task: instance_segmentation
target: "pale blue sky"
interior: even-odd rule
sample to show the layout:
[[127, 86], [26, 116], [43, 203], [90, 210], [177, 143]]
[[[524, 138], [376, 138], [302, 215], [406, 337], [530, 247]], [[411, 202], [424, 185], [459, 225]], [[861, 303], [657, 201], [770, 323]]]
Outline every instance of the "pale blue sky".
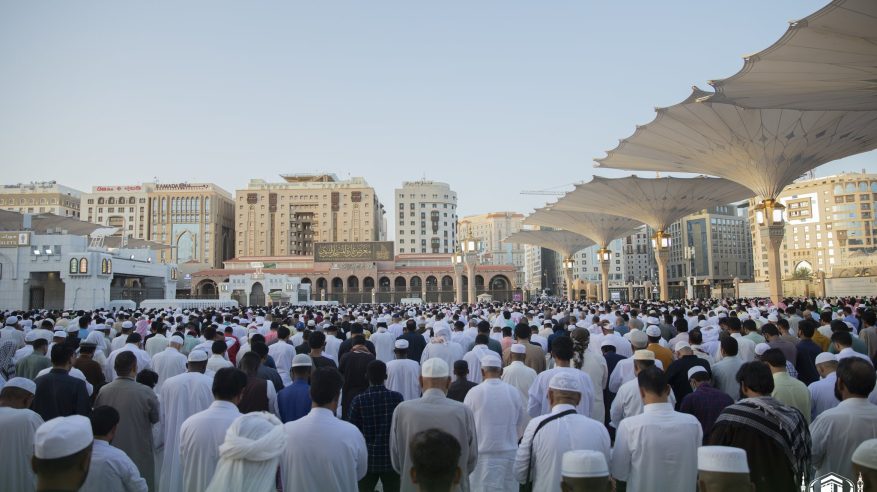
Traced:
[[[388, 209], [393, 209], [393, 189], [403, 181], [422, 177], [449, 182], [458, 193], [461, 214], [510, 209], [526, 212], [554, 197], [519, 195], [521, 189], [548, 188], [591, 178], [592, 160], [653, 117], [652, 107], [674, 104], [688, 95], [689, 87], [732, 75], [742, 66], [741, 56], [767, 47], [785, 31], [786, 21], [806, 16], [828, 0], [646, 1], [384, 1], [352, 2], [132, 1], [48, 2], [0, 0], [0, 158], [4, 183], [51, 179], [87, 191], [93, 184], [130, 184], [159, 178], [162, 182], [211, 181], [233, 192], [252, 178], [278, 180], [278, 174], [317, 171], [366, 177]], [[817, 175], [876, 168], [874, 152], [822, 166]], [[625, 174], [599, 169], [606, 176]]]

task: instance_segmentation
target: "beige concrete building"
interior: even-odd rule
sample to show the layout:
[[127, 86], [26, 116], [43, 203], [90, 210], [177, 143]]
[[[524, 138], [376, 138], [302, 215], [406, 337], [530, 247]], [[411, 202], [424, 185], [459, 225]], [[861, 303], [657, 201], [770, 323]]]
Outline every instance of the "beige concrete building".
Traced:
[[35, 214], [44, 213], [51, 213], [59, 216], [80, 218], [80, 201], [82, 192], [59, 184], [53, 180], [48, 182], [40, 182], [22, 183], [11, 185], [3, 185], [0, 189], [0, 209], [14, 212]]
[[[798, 181], [786, 187], [777, 199], [785, 206], [785, 235], [781, 248], [783, 278], [791, 278], [798, 269], [806, 269], [813, 273], [822, 272], [832, 277], [832, 270], [848, 264], [851, 256], [855, 257], [877, 254], [877, 222], [874, 218], [874, 209], [877, 202], [877, 174], [866, 172], [860, 173], [847, 173]], [[767, 243], [762, 241], [759, 228], [755, 223], [754, 201], [750, 201], [749, 214], [749, 223], [752, 240], [756, 281], [767, 281]]]
[[217, 268], [234, 255], [234, 205], [231, 195], [225, 190], [213, 184], [205, 183], [146, 183], [138, 185], [108, 185], [94, 186], [91, 192], [83, 195], [85, 217], [88, 222], [119, 228], [127, 236], [168, 245], [167, 249], [159, 251], [159, 261], [170, 263], [177, 263], [184, 274], [208, 268]]
[[396, 236], [395, 246], [396, 254], [415, 253], [453, 253], [456, 247], [457, 207], [457, 194], [445, 183], [422, 180], [403, 183], [402, 187], [395, 190], [395, 215]]
[[246, 189], [236, 190], [235, 207], [236, 239], [235, 244], [236, 256], [312, 256], [314, 242], [336, 242], [381, 241], [386, 239], [385, 211], [373, 188], [362, 177], [354, 177], [341, 181], [333, 174], [296, 174], [282, 176], [284, 182], [270, 183], [260, 179], [251, 180]]
[[458, 237], [462, 239], [470, 234], [481, 241], [481, 248], [480, 261], [485, 264], [494, 265], [504, 265], [511, 264], [515, 266], [517, 270], [516, 284], [522, 286], [525, 282], [524, 276], [525, 266], [525, 245], [519, 244], [503, 243], [503, 239], [520, 230], [525, 216], [521, 213], [509, 211], [501, 211], [477, 215], [466, 216], [460, 219], [458, 225]]

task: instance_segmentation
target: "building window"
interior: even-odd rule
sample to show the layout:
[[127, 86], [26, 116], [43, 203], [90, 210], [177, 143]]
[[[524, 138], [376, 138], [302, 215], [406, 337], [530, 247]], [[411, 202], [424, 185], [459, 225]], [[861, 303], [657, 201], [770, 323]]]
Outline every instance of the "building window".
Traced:
[[79, 272], [77, 273], [84, 274], [88, 273], [88, 260], [85, 258], [83, 258], [79, 260]]
[[71, 258], [69, 266], [69, 272], [70, 274], [74, 274], [78, 273], [79, 266], [79, 262], [77, 258]]

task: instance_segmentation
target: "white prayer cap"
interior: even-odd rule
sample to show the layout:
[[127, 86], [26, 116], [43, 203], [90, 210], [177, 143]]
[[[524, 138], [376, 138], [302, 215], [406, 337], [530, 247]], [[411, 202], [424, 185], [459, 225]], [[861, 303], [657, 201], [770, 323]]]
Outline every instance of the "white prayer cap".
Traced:
[[772, 323], [776, 323], [778, 320], [778, 316], [775, 314], [771, 314], [767, 317], [767, 321], [771, 322]]
[[291, 367], [312, 367], [313, 363], [311, 357], [306, 354], [298, 354], [294, 356]]
[[57, 330], [53, 332], [53, 337], [56, 338], [66, 338], [67, 336], [66, 332], [61, 330]]
[[134, 324], [130, 321], [125, 321], [123, 322], [122, 323], [122, 329], [128, 329], [133, 328]]
[[307, 326], [311, 327], [315, 326], [315, 320], [311, 319], [307, 321]]
[[862, 442], [855, 450], [851, 458], [852, 463], [874, 470], [877, 470], [877, 439], [869, 439]]
[[827, 362], [832, 361], [836, 361], [837, 359], [836, 355], [828, 352], [823, 352], [818, 354], [815, 360], [815, 364], [818, 365]]
[[771, 348], [767, 343], [758, 343], [755, 347], [754, 351], [756, 355], [760, 356], [764, 354], [765, 352]]
[[76, 325], [70, 325], [66, 327], [66, 332], [69, 333], [75, 333], [79, 331], [79, 327]]
[[404, 339], [397, 339], [394, 344], [394, 347], [401, 350], [408, 349], [409, 345], [408, 341]]
[[189, 353], [187, 361], [191, 362], [202, 362], [207, 361], [209, 356], [207, 352], [203, 350], [199, 349], [200, 350], [194, 350]]
[[607, 477], [609, 476], [608, 466], [604, 455], [600, 452], [592, 450], [574, 450], [563, 453], [562, 458], [562, 476], [572, 478]]
[[627, 335], [629, 340], [634, 347], [645, 347], [648, 343], [648, 339], [646, 333], [641, 330], [635, 329], [630, 331]]
[[601, 344], [601, 347], [614, 346], [614, 344], [612, 341], [608, 340], [604, 340]]
[[85, 344], [91, 344], [95, 345], [99, 345], [104, 336], [103, 334], [96, 332], [91, 332], [82, 343]]
[[18, 388], [26, 391], [34, 395], [36, 391], [36, 384], [32, 380], [22, 377], [14, 377], [9, 380], [4, 384], [3, 388]]
[[564, 371], [557, 374], [552, 377], [549, 382], [549, 389], [561, 390], [581, 393], [582, 391], [580, 380], [568, 372]]
[[175, 343], [173, 344], [183, 345], [184, 343], [184, 339], [177, 335], [175, 335], [170, 338], [169, 343]]
[[678, 352], [679, 351], [685, 348], [690, 348], [690, 344], [684, 341], [680, 341], [675, 344], [674, 351]]
[[19, 318], [18, 317], [13, 315], [6, 318], [5, 323], [7, 325], [15, 325], [19, 322]]
[[697, 451], [698, 459], [698, 471], [748, 474], [749, 470], [746, 453], [742, 448], [723, 446], [700, 446]]
[[521, 344], [516, 343], [511, 345], [510, 352], [513, 353], [522, 354], [526, 354], [526, 347], [522, 344]]
[[38, 333], [34, 330], [25, 334], [25, 342], [32, 342], [38, 339]]
[[436, 378], [449, 377], [450, 372], [448, 364], [443, 359], [437, 358], [430, 358], [423, 363], [421, 370], [421, 376], [428, 378]]
[[705, 368], [701, 366], [692, 366], [688, 371], [688, 378], [690, 379], [696, 374], [700, 372], [704, 372], [705, 373], [707, 372]]
[[655, 355], [653, 351], [649, 350], [635, 350], [633, 357], [634, 360], [650, 360], [655, 361]]
[[661, 335], [661, 331], [659, 327], [655, 325], [651, 325], [646, 328], [646, 335], [650, 337], [660, 337]]
[[34, 437], [34, 457], [41, 459], [55, 459], [69, 456], [81, 451], [89, 446], [93, 441], [91, 424], [88, 418], [78, 415], [64, 417], [57, 417], [42, 424], [37, 430]]
[[487, 367], [502, 368], [502, 362], [500, 358], [495, 354], [490, 354], [483, 356], [480, 360], [481, 367]]

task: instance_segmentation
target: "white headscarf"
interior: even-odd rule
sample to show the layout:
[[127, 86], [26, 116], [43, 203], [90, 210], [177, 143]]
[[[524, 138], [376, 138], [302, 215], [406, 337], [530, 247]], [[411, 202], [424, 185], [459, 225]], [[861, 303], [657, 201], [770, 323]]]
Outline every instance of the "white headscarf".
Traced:
[[208, 492], [238, 491], [243, 492], [272, 492], [276, 490], [276, 471], [281, 454], [284, 452], [286, 443], [283, 427], [279, 419], [267, 412], [253, 412], [238, 417], [227, 430], [224, 443], [219, 447], [220, 457], [214, 476], [206, 490]]

